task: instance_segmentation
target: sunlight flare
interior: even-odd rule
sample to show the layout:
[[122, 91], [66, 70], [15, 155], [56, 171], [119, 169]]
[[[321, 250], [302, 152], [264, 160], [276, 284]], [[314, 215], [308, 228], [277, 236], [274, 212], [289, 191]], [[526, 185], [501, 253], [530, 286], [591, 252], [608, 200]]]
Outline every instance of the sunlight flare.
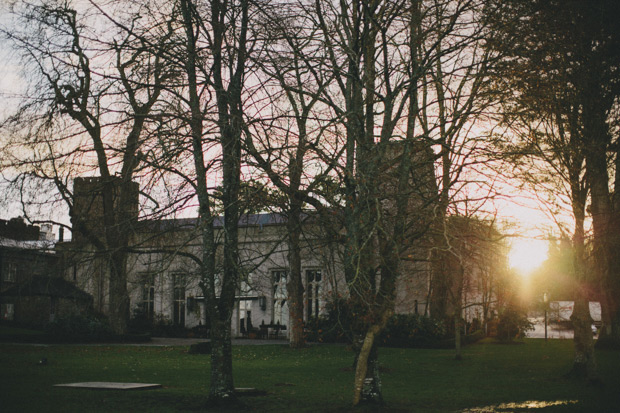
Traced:
[[528, 276], [533, 271], [537, 268], [547, 259], [548, 249], [548, 245], [547, 241], [538, 239], [524, 238], [520, 238], [512, 241], [509, 256], [509, 266], [514, 269], [524, 276]]

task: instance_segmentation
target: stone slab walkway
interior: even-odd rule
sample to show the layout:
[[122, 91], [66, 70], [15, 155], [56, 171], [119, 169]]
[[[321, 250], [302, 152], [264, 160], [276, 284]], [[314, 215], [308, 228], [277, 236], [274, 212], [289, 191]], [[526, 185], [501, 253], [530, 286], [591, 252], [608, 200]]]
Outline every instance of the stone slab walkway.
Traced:
[[158, 388], [162, 387], [162, 384], [148, 383], [134, 383], [112, 382], [80, 382], [78, 383], [55, 384], [54, 387], [63, 387], [82, 388], [93, 389], [116, 390], [138, 390]]

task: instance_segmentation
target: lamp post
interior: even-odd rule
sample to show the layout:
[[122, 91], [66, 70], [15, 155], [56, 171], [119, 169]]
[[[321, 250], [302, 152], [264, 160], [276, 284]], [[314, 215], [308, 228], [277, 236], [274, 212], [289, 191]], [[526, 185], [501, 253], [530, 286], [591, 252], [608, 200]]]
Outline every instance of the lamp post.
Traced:
[[547, 341], [548, 337], [547, 330], [548, 320], [547, 315], [547, 311], [548, 297], [546, 291], [543, 295], [544, 307], [544, 317], [545, 337], [545, 341]]

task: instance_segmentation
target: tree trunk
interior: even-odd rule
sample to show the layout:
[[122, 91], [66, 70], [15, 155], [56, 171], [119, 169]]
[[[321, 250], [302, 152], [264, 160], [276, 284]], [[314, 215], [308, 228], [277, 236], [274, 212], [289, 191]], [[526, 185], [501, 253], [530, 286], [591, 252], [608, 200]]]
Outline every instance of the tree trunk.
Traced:
[[220, 406], [223, 405], [231, 405], [237, 401], [234, 388], [232, 369], [232, 357], [230, 320], [220, 320], [216, 317], [211, 317], [211, 377], [209, 395], [209, 399], [210, 405]]
[[302, 282], [301, 255], [300, 246], [301, 224], [301, 205], [294, 205], [290, 210], [287, 226], [288, 227], [289, 247], [288, 257], [289, 261], [289, 278], [287, 284], [287, 289], [289, 301], [289, 317], [290, 331], [289, 342], [291, 348], [301, 348], [305, 347], [305, 341], [303, 327], [303, 317], [304, 307], [303, 296], [304, 290]]
[[357, 406], [362, 403], [367, 404], [382, 404], [383, 402], [381, 391], [381, 386], [379, 376], [378, 356], [377, 347], [375, 342], [376, 336], [381, 330], [381, 326], [376, 324], [369, 327], [367, 331], [357, 358], [354, 383], [354, 396], [353, 405]]
[[302, 283], [301, 260], [301, 256], [299, 247], [300, 229], [297, 222], [300, 218], [294, 219], [289, 216], [289, 251], [288, 255], [290, 272], [287, 286], [289, 301], [289, 316], [290, 332], [289, 341], [291, 348], [303, 348], [306, 344], [304, 337], [304, 288]]
[[620, 325], [614, 322], [620, 309], [618, 298], [618, 291], [613, 288], [618, 285], [618, 274], [612, 263], [617, 253], [617, 245], [612, 241], [616, 237], [613, 233], [613, 208], [609, 186], [609, 176], [607, 160], [609, 137], [605, 111], [600, 110], [600, 96], [593, 91], [598, 91], [597, 80], [590, 82], [593, 87], [584, 107], [585, 130], [588, 140], [586, 148], [586, 166], [591, 195], [591, 208], [593, 232], [593, 254], [601, 298], [603, 327], [598, 342], [605, 342], [620, 347], [620, 332], [613, 324]]
[[436, 236], [434, 239], [434, 247], [431, 253], [431, 281], [432, 287], [430, 297], [430, 314], [434, 319], [448, 322], [450, 318], [450, 314], [448, 309], [449, 285], [449, 279], [446, 268], [446, 253], [444, 249], [444, 242], [441, 236]]
[[584, 226], [586, 197], [583, 191], [579, 196], [577, 177], [572, 181], [573, 189], [573, 199], [572, 206], [575, 219], [575, 224], [573, 238], [573, 275], [577, 282], [577, 290], [575, 291], [574, 308], [571, 318], [574, 330], [574, 341], [575, 357], [571, 374], [592, 381], [599, 381], [596, 370], [592, 327], [592, 320], [589, 310], [589, 298], [586, 291], [589, 282], [585, 268], [585, 235]]
[[612, 205], [612, 212], [609, 227], [610, 228], [608, 246], [609, 251], [616, 252], [610, 255], [610, 270], [609, 275], [610, 283], [608, 293], [611, 297], [616, 299], [616, 303], [613, 310], [610, 308], [609, 322], [611, 326], [609, 333], [613, 343], [617, 344], [620, 349], [620, 254], [616, 253], [620, 250], [620, 145], [616, 144], [615, 149], [615, 159], [614, 169], [615, 177], [613, 187], [614, 189], [611, 201]]
[[[245, 71], [249, 2], [242, 0], [239, 6], [239, 20], [232, 23], [227, 20], [233, 6], [227, 2], [214, 0], [209, 3], [211, 13], [209, 22], [211, 31], [209, 45], [212, 61], [209, 74], [211, 78], [205, 83], [212, 84], [217, 104], [217, 116], [216, 121], [221, 151], [222, 183], [221, 205], [224, 210], [223, 241], [223, 258], [219, 296], [216, 287], [215, 259], [217, 246], [215, 242], [207, 173], [210, 169], [205, 161], [203, 127], [202, 123], [206, 118], [200, 96], [203, 83], [198, 79], [199, 67], [202, 63], [197, 39], [208, 20], [200, 16], [193, 1], [183, 0], [180, 4], [183, 24], [185, 28], [187, 55], [185, 60], [191, 116], [189, 122], [192, 134], [192, 150], [196, 175], [196, 193], [199, 202], [203, 252], [201, 285], [205, 294], [206, 306], [211, 322], [211, 377], [209, 401], [217, 405], [228, 405], [237, 401], [234, 390], [232, 371], [231, 332], [231, 318], [239, 282], [240, 264], [238, 246], [238, 230], [240, 210], [239, 201], [241, 157], [241, 134], [243, 122], [242, 103], [243, 75]], [[235, 43], [236, 63], [231, 67], [226, 55], [230, 48], [225, 45], [225, 37]], [[229, 32], [238, 28], [237, 37], [228, 37]]]
[[593, 335], [591, 327], [592, 323], [592, 319], [589, 312], [589, 302], [581, 290], [575, 300], [573, 313], [571, 319], [574, 330], [574, 341], [575, 355], [573, 367], [571, 374], [577, 377], [586, 379], [590, 381], [595, 381], [599, 380], [596, 370], [596, 363], [594, 353], [594, 348]]
[[[129, 232], [138, 216], [137, 209], [134, 211], [132, 207], [133, 191], [137, 198], [137, 190], [134, 191], [131, 180], [130, 175], [126, 178], [126, 182], [121, 182], [115, 178], [103, 175], [102, 180], [102, 190], [104, 233], [106, 241], [109, 277], [109, 310], [108, 314], [112, 329], [116, 335], [126, 335], [129, 316], [129, 297], [127, 287], [127, 251], [129, 244]], [[115, 202], [117, 195], [120, 200]]]
[[[461, 345], [461, 322], [460, 311], [459, 312], [455, 312], [454, 316], [455, 340], [455, 360], [462, 360]], [[459, 309], [460, 310], [460, 306]]]
[[[130, 302], [127, 284], [127, 266], [128, 250], [130, 243], [131, 232], [138, 219], [138, 184], [131, 181], [133, 162], [131, 153], [126, 151], [123, 168], [124, 175], [119, 187], [116, 180], [111, 181], [113, 187], [105, 189], [110, 192], [106, 195], [112, 200], [104, 202], [108, 207], [112, 204], [113, 226], [106, 228], [106, 234], [108, 246], [111, 250], [109, 268], [110, 273], [109, 298], [110, 307], [109, 312], [111, 326], [115, 334], [126, 335], [130, 313]], [[116, 192], [120, 190], [118, 206], [112, 201]]]
[[[613, 202], [613, 208], [609, 221], [609, 229], [606, 241], [606, 250], [609, 257], [607, 262], [608, 266], [607, 275], [607, 283], [602, 285], [604, 289], [602, 303], [604, 326], [599, 337], [599, 341], [602, 346], [608, 346], [614, 348], [620, 348], [620, 254], [616, 253], [620, 250], [620, 206]], [[620, 191], [620, 187], [616, 187], [616, 192]], [[620, 174], [617, 170], [615, 174]]]
[[368, 357], [366, 377], [362, 392], [361, 403], [364, 403], [377, 405], [383, 404], [379, 367], [378, 350], [378, 346], [375, 338]]
[[127, 327], [129, 316], [129, 299], [127, 287], [126, 266], [126, 253], [122, 252], [116, 252], [111, 255], [109, 266], [109, 316], [110, 326], [115, 334], [119, 335], [123, 335], [127, 333]]
[[604, 163], [604, 156], [592, 156], [588, 157], [589, 165], [588, 173], [591, 183], [591, 204], [594, 240], [593, 254], [602, 307], [602, 320], [603, 324], [599, 340], [604, 341], [613, 341], [614, 336], [613, 329], [613, 319], [617, 300], [611, 288], [611, 275], [610, 255], [615, 253], [610, 250], [609, 240], [610, 212], [609, 191], [607, 185], [607, 173], [603, 166], [594, 166], [595, 162]]

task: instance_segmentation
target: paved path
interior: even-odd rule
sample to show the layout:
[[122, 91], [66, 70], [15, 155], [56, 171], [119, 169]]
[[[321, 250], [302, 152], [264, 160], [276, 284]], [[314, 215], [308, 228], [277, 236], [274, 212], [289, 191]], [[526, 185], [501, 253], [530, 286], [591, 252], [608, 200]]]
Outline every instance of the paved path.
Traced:
[[[131, 345], [142, 346], [188, 346], [195, 343], [210, 341], [207, 339], [183, 338], [152, 337], [151, 341], [146, 343], [137, 343]], [[275, 345], [273, 344], [287, 345], [289, 344], [288, 340], [273, 340], [251, 339], [232, 339], [232, 345]]]
[[[37, 346], [47, 347], [48, 346], [60, 346], [64, 345], [75, 346], [151, 346], [155, 347], [172, 346], [189, 346], [195, 343], [204, 342], [208, 342], [208, 339], [194, 338], [179, 338], [157, 337], [152, 337], [151, 341], [142, 343], [55, 343], [35, 343], [13, 342], [0, 342], [0, 345], [14, 345]], [[232, 339], [232, 345], [280, 345], [285, 346], [289, 345], [289, 341], [284, 339], [276, 340], [242, 339]], [[312, 345], [317, 343], [307, 343], [307, 345]]]

